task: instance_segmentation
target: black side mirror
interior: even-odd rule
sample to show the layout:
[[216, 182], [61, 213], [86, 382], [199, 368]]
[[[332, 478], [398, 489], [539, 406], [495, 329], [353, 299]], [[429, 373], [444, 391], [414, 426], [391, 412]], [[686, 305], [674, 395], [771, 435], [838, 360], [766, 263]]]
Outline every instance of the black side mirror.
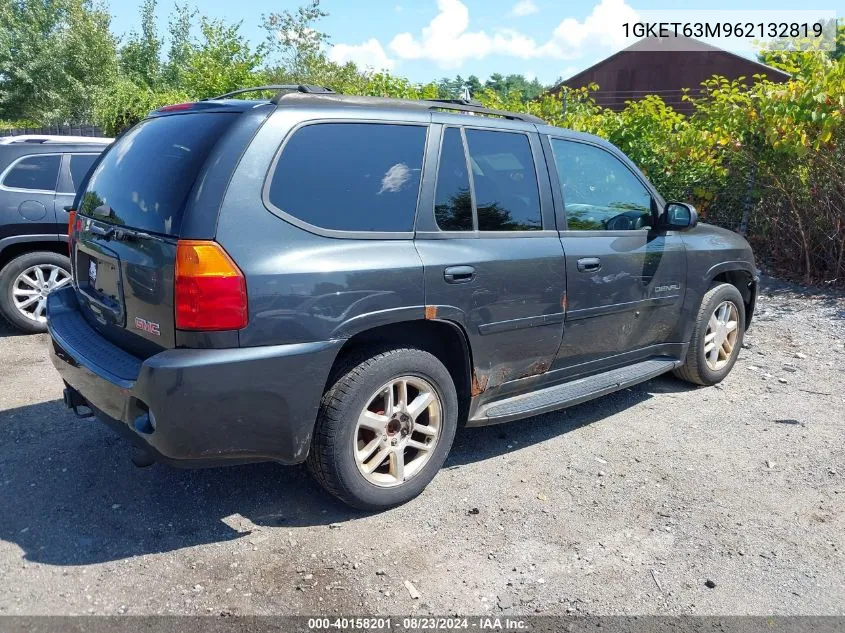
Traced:
[[665, 229], [682, 231], [691, 229], [697, 225], [698, 221], [698, 214], [694, 206], [686, 203], [678, 202], [667, 203], [661, 216], [660, 226]]

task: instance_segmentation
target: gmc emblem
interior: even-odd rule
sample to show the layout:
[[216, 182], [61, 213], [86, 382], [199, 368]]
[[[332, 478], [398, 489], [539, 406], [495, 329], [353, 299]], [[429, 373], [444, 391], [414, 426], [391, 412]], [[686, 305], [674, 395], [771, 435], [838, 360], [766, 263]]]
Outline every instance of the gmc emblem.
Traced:
[[135, 328], [156, 336], [160, 336], [160, 324], [148, 321], [140, 317], [135, 317], [134, 324]]

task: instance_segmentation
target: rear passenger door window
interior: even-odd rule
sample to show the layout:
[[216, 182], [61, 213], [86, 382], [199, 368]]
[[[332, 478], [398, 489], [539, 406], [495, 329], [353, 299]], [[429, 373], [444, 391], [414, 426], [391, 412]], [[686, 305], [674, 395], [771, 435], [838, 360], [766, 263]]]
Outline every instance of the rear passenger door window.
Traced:
[[520, 133], [467, 129], [466, 136], [471, 166], [478, 220], [478, 231], [521, 231], [542, 229], [539, 191], [530, 142], [525, 134]]
[[565, 206], [568, 230], [633, 230], [648, 229], [652, 223], [652, 198], [649, 191], [627, 166], [609, 152], [595, 146], [579, 142], [551, 139], [551, 143]]
[[265, 197], [269, 205], [294, 222], [331, 231], [390, 233], [413, 231], [427, 130], [426, 126], [414, 125], [368, 123], [318, 123], [299, 128], [286, 143], [277, 160]]
[[38, 155], [28, 156], [18, 160], [6, 173], [2, 181], [2, 186], [11, 189], [32, 190], [43, 191], [53, 193], [56, 188], [61, 158], [57, 153], [53, 155]]

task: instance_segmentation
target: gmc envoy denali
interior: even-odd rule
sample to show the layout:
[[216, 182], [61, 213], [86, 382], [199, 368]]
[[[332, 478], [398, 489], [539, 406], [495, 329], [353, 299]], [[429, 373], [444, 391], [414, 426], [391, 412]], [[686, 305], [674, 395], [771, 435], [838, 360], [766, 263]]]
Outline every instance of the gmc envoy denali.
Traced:
[[470, 101], [413, 101], [345, 96], [314, 86], [271, 86], [277, 96], [266, 100], [233, 98], [249, 89], [198, 102], [163, 107], [124, 133], [99, 157], [77, 194], [69, 226], [73, 283], [49, 294], [47, 310], [53, 362], [65, 383], [65, 403], [80, 415], [95, 415], [141, 447], [142, 457], [185, 467], [270, 460], [292, 465], [304, 461], [326, 490], [359, 509], [379, 509], [405, 502], [421, 492], [445, 461], [457, 428], [506, 422], [580, 403], [669, 372], [698, 385], [718, 384], [733, 367], [754, 309], [758, 277], [750, 247], [740, 235], [699, 222], [691, 205], [667, 202], [618, 149], [599, 138], [549, 126], [533, 116], [486, 109]]

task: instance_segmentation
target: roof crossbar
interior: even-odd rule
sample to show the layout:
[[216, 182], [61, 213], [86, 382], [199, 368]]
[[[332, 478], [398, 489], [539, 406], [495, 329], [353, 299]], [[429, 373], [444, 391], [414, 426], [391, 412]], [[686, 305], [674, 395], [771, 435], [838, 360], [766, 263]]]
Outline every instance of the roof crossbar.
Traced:
[[226, 99], [238, 95], [252, 92], [273, 91], [277, 93], [271, 100], [272, 103], [277, 103], [279, 98], [284, 94], [290, 92], [297, 92], [309, 94], [334, 94], [334, 91], [326, 87], [303, 84], [272, 84], [245, 88], [219, 95], [202, 99], [202, 101], [208, 101]]

